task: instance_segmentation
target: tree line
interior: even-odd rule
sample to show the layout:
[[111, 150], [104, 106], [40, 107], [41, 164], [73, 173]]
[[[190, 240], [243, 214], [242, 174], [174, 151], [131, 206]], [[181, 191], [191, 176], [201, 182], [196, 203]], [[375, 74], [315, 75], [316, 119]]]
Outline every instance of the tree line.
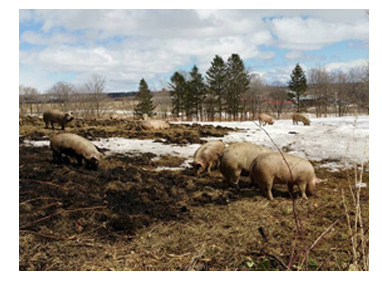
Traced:
[[[367, 62], [363, 68], [354, 68], [347, 72], [329, 72], [322, 66], [310, 68], [306, 73], [298, 62], [293, 69], [288, 82], [275, 82], [267, 85], [258, 74], [251, 74], [238, 54], [232, 54], [225, 62], [220, 55], [215, 55], [204, 77], [195, 64], [189, 72], [177, 71], [172, 75], [168, 84], [168, 91], [162, 90], [166, 94], [156, 98], [143, 77], [139, 83], [138, 91], [134, 101], [130, 99], [122, 100], [123, 108], [134, 116], [140, 117], [144, 115], [167, 117], [169, 111], [176, 117], [180, 117], [190, 120], [242, 120], [255, 119], [260, 112], [267, 112], [279, 118], [285, 111], [314, 112], [318, 117], [329, 113], [341, 116], [345, 115], [356, 108], [358, 112], [368, 113], [369, 107], [369, 67]], [[99, 117], [110, 112], [115, 107], [105, 93], [105, 77], [94, 73], [83, 85], [75, 86], [66, 82], [57, 82], [42, 97], [35, 88], [19, 86], [20, 101], [26, 111], [41, 113], [43, 98], [45, 103], [52, 100], [63, 111], [73, 110], [80, 112], [85, 117]], [[33, 110], [32, 106], [38, 109]]]
[[[204, 78], [195, 64], [189, 73], [178, 71], [172, 75], [168, 84], [171, 100], [172, 114], [177, 117], [184, 117], [188, 120], [215, 120], [216, 116], [219, 120], [226, 119], [232, 120], [243, 119], [256, 119], [261, 112], [269, 112], [275, 114], [279, 119], [284, 110], [298, 112], [315, 111], [317, 117], [331, 113], [340, 116], [346, 115], [352, 107], [356, 107], [358, 112], [368, 113], [369, 107], [369, 78], [368, 63], [362, 68], [353, 68], [348, 73], [338, 72], [328, 72], [324, 67], [316, 67], [309, 69], [307, 74], [298, 62], [290, 74], [290, 80], [286, 83], [278, 82], [268, 85], [256, 74], [251, 75], [238, 54], [232, 54], [226, 62], [218, 54], [214, 57]], [[150, 116], [154, 114], [155, 106], [146, 82], [142, 78], [137, 98], [140, 102], [136, 114], [146, 113]]]
[[194, 118], [198, 120], [202, 120], [203, 108], [205, 109], [208, 118], [212, 120], [217, 112], [221, 120], [224, 111], [231, 118], [236, 120], [243, 109], [243, 105], [241, 99], [244, 93], [249, 89], [250, 79], [249, 72], [245, 67], [244, 63], [238, 54], [232, 54], [226, 62], [217, 54], [211, 62], [211, 66], [207, 71], [205, 81], [196, 64], [188, 74], [183, 74], [180, 72], [175, 72], [170, 79], [169, 87], [172, 104], [172, 113], [176, 116], [180, 116], [185, 115], [188, 120]]

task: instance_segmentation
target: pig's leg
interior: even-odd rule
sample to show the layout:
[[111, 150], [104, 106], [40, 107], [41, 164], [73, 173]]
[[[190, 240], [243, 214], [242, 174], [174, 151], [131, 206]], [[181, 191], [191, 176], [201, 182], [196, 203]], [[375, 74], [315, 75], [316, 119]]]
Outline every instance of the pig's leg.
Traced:
[[51, 124], [52, 129], [54, 129], [54, 123], [52, 121]]
[[306, 183], [301, 183], [298, 185], [301, 192], [302, 196], [303, 199], [307, 200], [308, 198], [306, 194], [306, 185], [307, 187]]
[[213, 163], [212, 162], [208, 162], [207, 167], [207, 173], [210, 173], [211, 171], [211, 170]]
[[80, 166], [82, 166], [82, 157], [83, 156], [80, 155], [76, 156], [77, 161], [77, 165]]
[[53, 162], [57, 163], [61, 163], [62, 161], [62, 157], [61, 153], [54, 151], [52, 151], [53, 161]]
[[242, 170], [238, 169], [236, 171], [235, 169], [231, 177], [231, 185], [237, 189], [239, 189], [239, 185], [238, 185], [239, 183], [241, 171]]
[[250, 185], [254, 186], [255, 185], [254, 180], [252, 176], [252, 174], [249, 175]]
[[292, 194], [293, 194], [293, 190], [294, 184], [292, 183], [288, 183], [288, 191]]
[[266, 188], [268, 198], [269, 200], [273, 200], [274, 199], [273, 196], [272, 191], [273, 183], [273, 179], [267, 182], [265, 188], [266, 186], [265, 190]]

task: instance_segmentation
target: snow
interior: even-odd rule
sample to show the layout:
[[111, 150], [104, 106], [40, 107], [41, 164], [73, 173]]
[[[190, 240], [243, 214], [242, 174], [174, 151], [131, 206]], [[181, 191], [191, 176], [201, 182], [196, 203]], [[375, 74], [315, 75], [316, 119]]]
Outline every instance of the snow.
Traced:
[[[221, 139], [227, 144], [231, 142], [246, 141], [266, 146], [276, 150], [276, 146], [271, 142], [270, 136], [278, 147], [285, 150], [290, 153], [306, 158], [313, 161], [323, 161], [322, 167], [326, 167], [335, 171], [342, 167], [348, 167], [355, 163], [360, 164], [369, 161], [369, 116], [350, 117], [311, 118], [311, 126], [305, 126], [301, 124], [294, 126], [291, 120], [276, 120], [274, 125], [267, 125], [262, 128], [259, 126], [257, 121], [235, 122], [174, 122], [171, 124], [188, 124], [197, 123], [204, 125], [224, 126], [239, 129], [239, 131], [229, 133], [225, 136], [221, 138], [212, 137], [202, 138], [206, 140], [214, 140]], [[194, 153], [201, 144], [193, 144], [184, 146], [163, 144], [149, 140], [129, 139], [117, 137], [102, 139], [93, 142], [97, 147], [107, 149], [106, 154], [121, 153], [138, 153], [151, 152], [157, 155], [163, 155], [168, 154], [183, 157], [187, 159], [181, 167], [185, 167], [191, 162]], [[37, 147], [50, 144], [46, 141], [26, 141], [27, 144]]]
[[164, 144], [159, 143], [152, 140], [129, 139], [117, 137], [113, 137], [111, 138], [105, 138], [92, 142], [98, 147], [107, 149], [104, 155], [108, 155], [116, 153], [124, 153], [137, 154], [141, 153], [150, 152], [155, 154], [159, 156], [168, 154], [170, 155], [182, 157], [187, 158], [187, 163], [192, 161], [192, 157], [194, 153], [200, 146], [200, 144], [194, 144], [183, 146]]
[[24, 140], [24, 144], [27, 146], [40, 147], [49, 146], [50, 144], [50, 142], [45, 140], [39, 141], [28, 140]]
[[[368, 146], [369, 144], [369, 116], [361, 116], [357, 117], [311, 118], [311, 126], [297, 125], [293, 125], [292, 120], [276, 120], [274, 125], [265, 125], [262, 130], [257, 121], [237, 122], [200, 122], [204, 125], [209, 124], [216, 126], [224, 126], [234, 128], [239, 128], [240, 132], [233, 132], [223, 138], [224, 143], [243, 141], [247, 141], [266, 146], [276, 150], [276, 148], [266, 133], [266, 131], [279, 148], [288, 147], [288, 152], [311, 160], [318, 161], [326, 160], [333, 161], [339, 161], [343, 164], [368, 162], [369, 158]], [[211, 138], [205, 140], [212, 140], [217, 138]]]

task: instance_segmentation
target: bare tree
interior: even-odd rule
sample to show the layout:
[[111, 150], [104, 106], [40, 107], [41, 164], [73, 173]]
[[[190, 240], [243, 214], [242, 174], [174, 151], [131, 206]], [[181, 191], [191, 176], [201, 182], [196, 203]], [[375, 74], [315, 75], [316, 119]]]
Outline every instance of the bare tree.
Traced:
[[60, 81], [53, 85], [47, 92], [47, 93], [54, 101], [54, 103], [58, 105], [61, 110], [65, 112], [71, 110], [71, 106], [70, 106], [74, 92], [74, 87], [72, 84], [65, 82]]
[[315, 67], [309, 70], [308, 73], [309, 93], [314, 99], [316, 114], [317, 117], [321, 117], [322, 114], [327, 114], [328, 110], [328, 104], [330, 96], [331, 86], [332, 82], [332, 78], [329, 74], [324, 67], [318, 66], [320, 67]]
[[271, 107], [272, 111], [277, 113], [277, 118], [280, 119], [280, 117], [284, 109], [285, 105], [285, 104], [288, 100], [288, 93], [286, 87], [282, 86], [280, 82], [273, 82], [271, 86], [267, 87], [269, 88], [269, 96], [272, 100], [273, 104], [267, 104]]
[[89, 79], [88, 82], [85, 83], [84, 87], [84, 91], [87, 98], [88, 106], [90, 111], [90, 115], [94, 117], [101, 117], [101, 116], [105, 111], [103, 104], [105, 101], [107, 97], [105, 93], [104, 94], [105, 86], [105, 78], [102, 76], [98, 74], [92, 74]]
[[[29, 110], [30, 115], [33, 115], [33, 107], [36, 103], [38, 101], [38, 97], [39, 93], [36, 88], [30, 87], [24, 87], [23, 85], [19, 85], [19, 100], [22, 107], [23, 109], [24, 107], [23, 106]], [[38, 110], [35, 111], [38, 112]]]
[[341, 72], [339, 72], [332, 75], [334, 82], [334, 107], [337, 111], [338, 116], [344, 116], [348, 112], [350, 103], [349, 92], [349, 86], [348, 77], [345, 73]]
[[156, 108], [157, 116], [161, 118], [167, 119], [168, 114], [171, 113], [171, 109], [172, 109], [170, 92], [163, 88], [161, 91], [158, 91], [154, 93], [154, 95], [153, 99], [154, 103], [157, 107]]
[[256, 119], [256, 115], [257, 115], [262, 111], [261, 107], [261, 103], [264, 101], [264, 97], [266, 89], [265, 83], [264, 82], [262, 78], [257, 74], [253, 74], [250, 78], [250, 83], [248, 91], [247, 90], [246, 95], [243, 100], [244, 100], [244, 111], [246, 112], [250, 112], [252, 117], [252, 119]]

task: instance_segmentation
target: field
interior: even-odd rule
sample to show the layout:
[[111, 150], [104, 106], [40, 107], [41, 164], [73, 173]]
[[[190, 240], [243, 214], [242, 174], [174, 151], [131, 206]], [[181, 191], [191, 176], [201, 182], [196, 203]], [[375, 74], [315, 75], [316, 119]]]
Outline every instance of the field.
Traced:
[[[314, 165], [317, 176], [326, 180], [317, 186], [317, 193], [306, 201], [301, 199], [296, 191], [294, 195], [295, 204], [284, 186], [275, 186], [274, 192], [275, 200], [270, 202], [259, 189], [249, 186], [248, 176], [241, 177], [240, 190], [229, 189], [218, 171], [195, 178], [189, 165], [193, 153], [202, 142], [214, 139], [222, 139], [227, 142], [248, 140], [274, 148], [267, 135], [252, 123], [188, 124], [174, 123], [168, 131], [151, 132], [139, 130], [135, 121], [75, 121], [65, 130], [87, 137], [106, 155], [99, 170], [94, 171], [69, 163], [53, 164], [48, 137], [61, 130], [45, 129], [41, 118], [26, 118], [20, 127], [19, 150], [19, 211], [19, 270], [289, 270], [339, 270], [368, 269], [369, 185], [368, 154], [364, 147], [368, 145], [368, 119], [343, 118], [312, 120], [312, 127], [293, 126], [290, 121], [276, 121], [275, 125], [264, 127], [277, 144], [285, 151], [307, 157]], [[302, 223], [297, 233], [295, 213]]]

